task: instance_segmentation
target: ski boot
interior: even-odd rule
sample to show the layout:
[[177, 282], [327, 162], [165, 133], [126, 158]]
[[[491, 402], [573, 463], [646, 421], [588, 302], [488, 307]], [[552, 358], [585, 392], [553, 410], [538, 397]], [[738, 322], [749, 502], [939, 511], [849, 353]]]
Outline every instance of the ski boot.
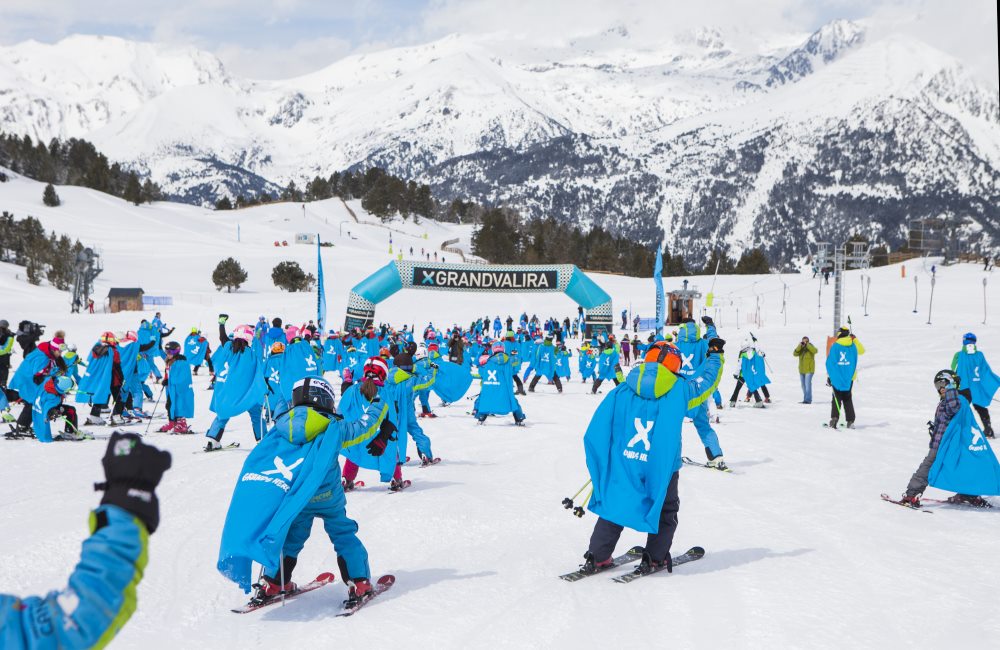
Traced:
[[352, 609], [374, 596], [373, 588], [369, 580], [364, 578], [357, 579], [348, 581], [349, 589], [348, 594], [348, 598], [344, 603], [345, 609]]
[[129, 419], [127, 419], [121, 415], [116, 415], [112, 414], [108, 420], [108, 426], [116, 426], [125, 425], [133, 422]]
[[0, 414], [4, 423], [9, 423], [16, 422], [16, 418], [12, 414], [9, 409], [4, 409]]
[[733, 401], [730, 401], [729, 406], [731, 408], [736, 408], [737, 403], [734, 399]]
[[753, 407], [756, 408], [762, 409], [766, 408], [765, 403], [760, 401], [753, 403]]
[[848, 421], [846, 424], [846, 428], [849, 429], [855, 429], [855, 426], [854, 421]]
[[836, 429], [838, 425], [838, 419], [834, 418], [831, 418], [830, 422], [828, 424], [829, 428]]
[[921, 506], [920, 497], [921, 499], [921, 494], [917, 494], [911, 495], [904, 493], [900, 498], [900, 502], [905, 505], [915, 508], [920, 508]]
[[419, 454], [419, 458], [421, 462], [420, 467], [427, 467], [434, 464], [434, 459], [431, 457], [423, 454]]
[[265, 575], [261, 582], [254, 585], [256, 590], [251, 600], [252, 603], [264, 603], [279, 597], [283, 594], [286, 595], [296, 592], [298, 588], [294, 582], [289, 581], [285, 585], [281, 585]]
[[106, 426], [108, 423], [102, 418], [98, 416], [88, 415], [85, 425], [98, 426]]
[[390, 483], [389, 490], [391, 492], [398, 492], [404, 490], [407, 486], [407, 481], [402, 480], [393, 478]]
[[189, 427], [186, 421], [186, 418], [178, 418], [175, 422], [172, 433], [177, 434], [188, 434], [193, 432]]
[[665, 567], [668, 573], [672, 573], [672, 559], [668, 553], [666, 560], [662, 562], [657, 562], [653, 561], [649, 554], [644, 551], [640, 562], [638, 566], [635, 570], [635, 573], [645, 575], [660, 570]]
[[204, 450], [206, 452], [211, 452], [222, 448], [221, 442], [218, 441], [213, 438], [208, 438]]
[[956, 494], [946, 500], [948, 503], [971, 506], [981, 508], [990, 508], [993, 506], [982, 497], [978, 496], [962, 494]]
[[515, 426], [525, 427], [526, 426], [525, 422], [526, 418], [521, 418], [519, 419], [515, 419]]
[[721, 455], [707, 461], [706, 464], [708, 467], [723, 471], [729, 469], [724, 460], [723, 456]]
[[166, 433], [173, 432], [176, 425], [175, 421], [171, 420], [165, 424], [156, 431]]
[[592, 553], [589, 551], [584, 554], [585, 562], [580, 568], [580, 572], [592, 575], [609, 568], [613, 566], [613, 557], [610, 557], [604, 561], [600, 562], [596, 562]]
[[995, 435], [991, 425], [986, 425], [983, 433], [986, 438], [991, 439], [995, 439]]
[[356, 489], [356, 484], [354, 480], [349, 480], [345, 478], [342, 478], [342, 485], [344, 492], [350, 492]]
[[715, 408], [718, 410], [722, 410], [723, 408], [723, 403], [720, 402], [715, 404]]

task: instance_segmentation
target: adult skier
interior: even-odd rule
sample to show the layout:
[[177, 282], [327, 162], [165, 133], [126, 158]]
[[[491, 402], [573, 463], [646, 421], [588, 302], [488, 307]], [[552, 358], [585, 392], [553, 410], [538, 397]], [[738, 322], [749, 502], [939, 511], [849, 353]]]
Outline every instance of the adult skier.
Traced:
[[866, 352], [863, 346], [856, 338], [847, 327], [841, 327], [838, 331], [836, 340], [831, 346], [825, 364], [829, 381], [833, 389], [830, 427], [836, 427], [842, 414], [846, 417], [847, 428], [854, 429], [855, 415], [852, 392], [853, 384], [857, 376], [858, 357]]
[[709, 358], [692, 377], [677, 376], [669, 367], [680, 367], [679, 351], [665, 342], [658, 342], [646, 354], [647, 360], [635, 366], [624, 382], [609, 393], [597, 408], [584, 436], [584, 447], [593, 490], [588, 508], [598, 516], [582, 568], [585, 572], [594, 573], [610, 567], [615, 546], [625, 526], [648, 534], [638, 573], [645, 574], [663, 567], [672, 571], [670, 549], [677, 526], [679, 505], [678, 481], [681, 464], [681, 429], [685, 414], [708, 399], [718, 383], [724, 361], [722, 354], [725, 341], [714, 337], [708, 344]]
[[901, 499], [902, 503], [920, 508], [920, 497], [928, 485], [960, 493], [948, 498], [949, 502], [985, 507], [990, 505], [978, 494], [1000, 495], [1000, 465], [988, 443], [980, 433], [968, 401], [960, 393], [960, 379], [954, 371], [946, 369], [938, 372], [934, 378], [934, 386], [940, 397], [933, 421], [928, 423], [929, 451], [912, 476]]
[[242, 413], [247, 413], [250, 418], [255, 438], [259, 442], [264, 432], [262, 408], [266, 389], [263, 379], [263, 357], [259, 341], [255, 341], [252, 328], [247, 324], [236, 327], [231, 341], [224, 328], [229, 316], [222, 313], [219, 318], [219, 328], [220, 348], [214, 353], [213, 364], [218, 368], [215, 387], [209, 409], [217, 415], [206, 433], [205, 451], [213, 451], [221, 448], [221, 439], [229, 420]]
[[100, 506], [90, 514], [90, 536], [82, 544], [80, 560], [62, 590], [22, 599], [12, 595], [0, 595], [0, 646], [6, 650], [29, 650], [54, 648], [77, 650], [106, 647], [129, 619], [137, 607], [137, 588], [145, 570], [148, 557], [148, 538], [159, 526], [159, 509], [155, 490], [163, 474], [171, 465], [171, 454], [144, 444], [137, 435], [113, 432], [102, 460], [106, 481], [97, 485], [105, 491]]
[[504, 344], [499, 341], [492, 346], [489, 357], [480, 361], [479, 373], [481, 384], [480, 393], [473, 405], [473, 415], [482, 425], [489, 416], [513, 414], [516, 425], [523, 425], [525, 416], [514, 393], [512, 377], [514, 370], [515, 358], [506, 352]]
[[166, 358], [164, 375], [161, 383], [166, 393], [166, 407], [168, 422], [159, 429], [160, 432], [166, 432], [176, 434], [186, 434], [193, 433], [187, 423], [187, 418], [194, 416], [194, 394], [192, 384], [192, 374], [191, 365], [182, 351], [180, 344], [175, 341], [170, 341], [164, 347]]
[[[322, 377], [306, 377], [293, 388], [292, 409], [278, 418], [273, 427], [247, 458], [235, 487], [223, 530], [217, 567], [220, 572], [246, 590], [257, 587], [252, 602], [265, 602], [296, 591], [297, 587], [291, 579], [299, 555], [312, 530], [314, 519], [321, 519], [326, 532], [335, 549], [341, 575], [349, 587], [347, 606], [352, 608], [374, 595], [367, 551], [357, 536], [358, 524], [346, 515], [346, 502], [338, 459], [341, 450], [361, 446], [376, 456], [383, 453], [395, 429], [386, 418], [390, 407], [375, 397], [371, 403], [371, 410], [355, 422], [336, 419], [334, 389]], [[263, 580], [251, 586], [251, 562], [259, 562], [265, 569]]]
[[988, 408], [992, 401], [995, 394], [1000, 386], [1000, 377], [993, 372], [982, 352], [977, 349], [977, 336], [970, 332], [963, 335], [963, 348], [953, 356], [951, 367], [961, 379], [961, 394], [971, 403], [978, 414], [984, 428], [983, 432], [986, 437], [991, 439], [995, 437]]
[[[681, 363], [679, 369], [670, 369], [676, 374], [685, 378], [693, 378], [700, 374], [701, 366], [709, 361], [709, 341], [718, 337], [712, 318], [705, 315], [702, 319], [710, 333], [709, 339], [702, 338], [693, 319], [687, 317], [678, 328], [677, 347], [680, 354]], [[687, 412], [686, 416], [692, 420], [705, 451], [708, 460], [707, 465], [722, 470], [727, 469], [717, 434], [711, 425], [708, 408], [708, 400]], [[654, 360], [653, 357], [659, 355], [659, 351], [655, 348], [646, 354], [646, 361]]]
[[558, 392], [562, 394], [562, 384], [559, 376], [556, 371], [556, 350], [551, 336], [546, 336], [542, 344], [536, 347], [533, 368], [535, 374], [530, 383], [528, 388], [528, 392], [534, 392], [537, 384], [543, 378], [548, 379], [555, 384]]

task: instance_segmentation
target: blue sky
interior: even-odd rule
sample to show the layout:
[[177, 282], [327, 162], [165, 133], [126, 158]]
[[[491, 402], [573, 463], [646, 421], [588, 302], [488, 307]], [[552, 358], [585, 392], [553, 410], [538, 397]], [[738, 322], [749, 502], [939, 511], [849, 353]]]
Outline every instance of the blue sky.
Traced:
[[969, 62], [992, 71], [996, 68], [996, 3], [987, 0], [0, 0], [0, 44], [8, 45], [29, 39], [51, 43], [73, 33], [113, 35], [132, 39], [193, 45], [216, 53], [236, 74], [260, 78], [282, 78], [315, 70], [351, 53], [424, 42], [452, 33], [475, 33], [503, 30], [543, 41], [596, 32], [616, 24], [634, 25], [636, 33], [646, 29], [651, 37], [665, 30], [709, 26], [747, 31], [806, 32], [837, 18], [866, 19], [889, 29], [908, 31]]

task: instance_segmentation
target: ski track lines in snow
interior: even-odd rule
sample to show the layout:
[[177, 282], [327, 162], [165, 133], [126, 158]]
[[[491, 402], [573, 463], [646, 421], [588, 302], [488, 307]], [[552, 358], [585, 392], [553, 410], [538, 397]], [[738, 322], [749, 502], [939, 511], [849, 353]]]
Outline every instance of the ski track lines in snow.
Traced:
[[[822, 287], [822, 319], [817, 319], [817, 279], [788, 276], [788, 326], [781, 326], [782, 277], [719, 277], [715, 291], [720, 329], [729, 353], [720, 391], [728, 402], [747, 315], [760, 297], [763, 326], [754, 328], [771, 366], [773, 404], [766, 410], [725, 408], [716, 429], [734, 475], [687, 466], [682, 470], [680, 523], [673, 552], [700, 545], [708, 550], [704, 560], [625, 586], [600, 575], [571, 585], [556, 578], [581, 562], [595, 519], [591, 513], [579, 521], [559, 504], [587, 480], [581, 438], [596, 405], [611, 389], [593, 397], [575, 372], [562, 396], [543, 382], [521, 402], [531, 426], [518, 429], [507, 416], [475, 425], [467, 398], [437, 411], [442, 418], [421, 421], [443, 463], [431, 468], [404, 467], [414, 486], [400, 494], [388, 494], [373, 472], [361, 471], [368, 486], [348, 495], [348, 514], [358, 521], [374, 574], [395, 573], [396, 586], [356, 617], [333, 620], [346, 591], [342, 580], [286, 605], [239, 617], [227, 611], [246, 597], [215, 570], [219, 539], [230, 496], [253, 439], [247, 416], [232, 419], [224, 440], [242, 442], [241, 450], [195, 455], [204, 437], [157, 434], [155, 421], [148, 440], [173, 452], [173, 465], [159, 489], [163, 523], [151, 540], [149, 567], [139, 588], [139, 610], [112, 646], [124, 648], [242, 648], [270, 644], [301, 648], [380, 643], [422, 648], [501, 647], [767, 648], [772, 647], [988, 647], [1000, 628], [985, 606], [995, 601], [1000, 562], [992, 552], [1000, 529], [1000, 512], [937, 508], [931, 518], [880, 502], [879, 493], [899, 494], [926, 452], [926, 424], [937, 404], [930, 377], [949, 363], [965, 331], [975, 331], [988, 358], [1000, 366], [1000, 342], [996, 325], [982, 326], [982, 271], [972, 264], [938, 268], [933, 326], [926, 326], [930, 263], [909, 262], [905, 281], [897, 267], [872, 270], [870, 317], [862, 317], [857, 271], [845, 280], [845, 309], [865, 347], [855, 398], [859, 429], [825, 430], [830, 406], [820, 354], [812, 406], [801, 405], [793, 346], [806, 333], [820, 348], [829, 329], [833, 285]], [[227, 223], [218, 215], [160, 204], [133, 209], [113, 199], [106, 205], [122, 216], [112, 238], [98, 235], [107, 269], [98, 282], [98, 299], [112, 286], [138, 286], [175, 296], [175, 305], [162, 310], [179, 337], [198, 322], [212, 338], [216, 312], [227, 311], [233, 324], [277, 313], [298, 322], [313, 316], [314, 294], [283, 294], [270, 286], [269, 269], [280, 259], [297, 259], [312, 273], [315, 248], [272, 249], [273, 238], [291, 239], [301, 206], [270, 206], [239, 212], [245, 243], [218, 242]], [[0, 560], [4, 592], [36, 595], [64, 585], [86, 533], [86, 511], [100, 501], [91, 484], [101, 479], [102, 441], [48, 445], [0, 441], [7, 486], [0, 505], [6, 553]], [[461, 322], [489, 313], [573, 314], [575, 306], [564, 296], [463, 294], [408, 291], [380, 304], [376, 320], [413, 324]], [[66, 315], [67, 295], [47, 287], [27, 288], [21, 267], [0, 265], [3, 314], [12, 323], [28, 317], [65, 330], [84, 352], [102, 331], [135, 328], [140, 314]], [[340, 323], [350, 286], [388, 261], [385, 230], [350, 222], [355, 239], [324, 252], [331, 323]], [[84, 237], [97, 210], [86, 197], [61, 190], [74, 200], [58, 210], [16, 208], [17, 217], [35, 213], [46, 228]], [[629, 305], [644, 317], [654, 313], [650, 280], [597, 275], [619, 310]], [[335, 554], [318, 522], [294, 573], [300, 583], [336, 568]], [[251, 273], [248, 291], [229, 295], [206, 288], [211, 267], [224, 254], [239, 257]], [[191, 426], [202, 433], [211, 423], [206, 375], [195, 377], [197, 411]], [[324, 223], [336, 234], [338, 207], [325, 203], [308, 205], [308, 223]], [[40, 201], [41, 185], [18, 189], [17, 179], [0, 186], [0, 199], [22, 192], [24, 205]], [[392, 224], [446, 240], [457, 230], [447, 224]], [[691, 423], [684, 425], [684, 453], [697, 461], [705, 457]], [[161, 236], [175, 220], [190, 231], [188, 242]], [[645, 536], [626, 530], [618, 549], [644, 543]], [[913, 315], [913, 274], [919, 275], [920, 313]], [[990, 281], [988, 300], [1000, 306], [996, 282]], [[186, 251], [182, 263], [162, 265], [160, 261]], [[705, 292], [711, 278], [691, 278]], [[133, 212], [149, 216], [149, 222], [127, 218]]]

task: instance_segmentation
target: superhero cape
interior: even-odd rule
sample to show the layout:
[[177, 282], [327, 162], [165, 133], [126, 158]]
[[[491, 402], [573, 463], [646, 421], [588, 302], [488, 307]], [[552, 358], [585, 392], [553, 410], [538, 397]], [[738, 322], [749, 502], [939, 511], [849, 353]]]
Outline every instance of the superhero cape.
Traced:
[[214, 353], [212, 358], [216, 373], [216, 379], [210, 406], [210, 410], [220, 417], [231, 418], [263, 403], [266, 390], [263, 378], [263, 361], [256, 347], [252, 345], [237, 355], [232, 350], [232, 342], [227, 342]]
[[972, 397], [972, 403], [981, 407], [989, 407], [1000, 385], [1000, 378], [991, 369], [982, 352], [977, 350], [974, 354], [968, 354], [964, 350], [958, 353], [958, 359], [956, 367], [956, 371], [960, 378], [960, 388], [970, 390]]
[[958, 414], [953, 417], [941, 438], [935, 460], [928, 474], [928, 483], [934, 487], [963, 494], [976, 495], [1000, 495], [1000, 466], [994, 453], [975, 420], [972, 410], [967, 400], [962, 396], [962, 406]]

